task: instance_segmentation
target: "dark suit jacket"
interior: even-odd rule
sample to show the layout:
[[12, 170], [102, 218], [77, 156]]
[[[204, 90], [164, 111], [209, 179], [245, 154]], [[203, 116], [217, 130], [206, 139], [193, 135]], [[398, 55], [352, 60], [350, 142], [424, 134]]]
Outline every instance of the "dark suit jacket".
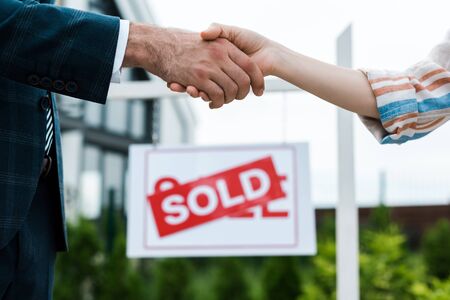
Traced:
[[[0, 0], [0, 249], [6, 245], [20, 228], [25, 218], [36, 190], [44, 154], [45, 126], [45, 112], [48, 106], [48, 93], [53, 92], [100, 103], [105, 103], [111, 77], [119, 29], [119, 18], [111, 17], [54, 6], [51, 0], [38, 2], [30, 0]], [[50, 97], [54, 106], [55, 136], [56, 176], [53, 176], [55, 197], [61, 212], [60, 221], [58, 250], [67, 249], [64, 216], [63, 183], [59, 121], [54, 99]]]

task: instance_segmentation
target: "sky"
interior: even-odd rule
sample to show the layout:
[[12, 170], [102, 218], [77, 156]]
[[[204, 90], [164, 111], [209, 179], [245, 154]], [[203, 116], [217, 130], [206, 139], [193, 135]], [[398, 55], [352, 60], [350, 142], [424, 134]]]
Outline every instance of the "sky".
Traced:
[[[450, 0], [417, 0], [341, 1], [324, 0], [304, 1], [230, 0], [224, 1], [208, 0], [149, 0], [158, 25], [198, 31], [205, 29], [212, 22], [236, 25], [254, 30], [296, 51], [333, 64], [336, 58], [336, 38], [349, 24], [353, 23], [353, 64], [355, 68], [368, 68], [402, 70], [424, 58], [435, 44], [439, 42], [450, 28], [448, 13], [450, 9]], [[198, 120], [196, 135], [196, 145], [243, 144], [254, 143], [309, 142], [311, 159], [312, 199], [319, 206], [327, 206], [335, 202], [337, 197], [337, 147], [336, 108], [313, 96], [303, 92], [269, 93], [260, 98], [250, 96], [243, 101], [236, 101], [219, 110], [210, 111], [201, 100], [190, 100]], [[427, 204], [448, 204], [450, 197], [450, 125], [446, 124], [425, 138], [399, 146], [380, 146], [355, 116], [355, 165], [357, 201], [363, 206], [379, 203], [379, 173], [385, 171], [387, 178], [386, 204], [396, 205]]]

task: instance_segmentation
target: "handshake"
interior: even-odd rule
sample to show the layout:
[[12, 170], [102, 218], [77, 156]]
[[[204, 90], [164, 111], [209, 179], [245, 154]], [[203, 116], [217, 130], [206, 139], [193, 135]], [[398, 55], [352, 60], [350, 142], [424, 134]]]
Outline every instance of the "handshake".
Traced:
[[235, 99], [244, 99], [252, 88], [254, 95], [261, 96], [264, 92], [264, 76], [274, 75], [324, 100], [342, 108], [373, 119], [380, 119], [374, 92], [365, 74], [357, 70], [335, 66], [298, 53], [255, 32], [237, 27], [215, 24], [200, 34], [174, 29], [164, 29], [147, 25], [131, 24], [129, 37], [123, 67], [141, 67], [163, 79], [171, 90], [177, 92], [186, 92], [193, 97], [200, 97], [209, 103], [210, 109], [219, 108]]
[[166, 29], [140, 24], [131, 24], [127, 48], [123, 65], [125, 67], [141, 67], [158, 76], [168, 83], [168, 87], [174, 92], [186, 92], [193, 97], [199, 97], [208, 102], [211, 109], [218, 108], [237, 99], [244, 99], [249, 93], [251, 87], [255, 95], [260, 96], [264, 93], [264, 76], [274, 75], [274, 62], [277, 44], [252, 31], [234, 27], [216, 24], [211, 25], [209, 29], [199, 34], [176, 29]]

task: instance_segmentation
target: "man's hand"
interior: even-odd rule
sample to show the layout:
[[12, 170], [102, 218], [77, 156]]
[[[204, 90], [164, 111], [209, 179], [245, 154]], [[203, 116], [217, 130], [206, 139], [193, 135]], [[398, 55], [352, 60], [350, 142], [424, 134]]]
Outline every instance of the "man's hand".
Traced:
[[211, 101], [210, 108], [217, 108], [235, 99], [244, 99], [249, 92], [251, 86], [255, 95], [262, 95], [264, 88], [264, 79], [261, 71], [251, 59], [229, 41], [225, 39], [216, 39], [212, 41], [202, 40], [198, 34], [175, 29], [166, 29], [140, 24], [131, 24], [128, 44], [123, 65], [125, 67], [141, 67], [160, 77], [167, 82], [176, 82], [183, 86], [194, 86], [205, 93]]
[[[274, 42], [255, 32], [237, 27], [218, 24], [212, 24], [207, 30], [201, 33], [202, 39], [206, 41], [212, 41], [220, 38], [224, 38], [228, 40], [249, 56], [258, 65], [264, 76], [273, 75], [274, 65], [274, 53], [276, 46]], [[168, 85], [171, 90], [177, 92], [186, 92], [193, 97], [202, 97], [205, 101], [209, 101], [208, 94], [203, 91], [198, 86], [192, 85], [186, 87], [179, 82]]]

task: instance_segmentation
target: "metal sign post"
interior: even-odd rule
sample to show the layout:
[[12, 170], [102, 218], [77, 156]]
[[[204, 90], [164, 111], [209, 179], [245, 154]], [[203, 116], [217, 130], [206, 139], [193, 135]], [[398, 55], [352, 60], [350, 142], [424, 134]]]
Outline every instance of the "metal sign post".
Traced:
[[[338, 140], [338, 201], [336, 210], [337, 264], [337, 300], [355, 300], [359, 299], [359, 264], [358, 255], [359, 251], [358, 242], [358, 210], [355, 199], [354, 151], [353, 122], [353, 114], [343, 109], [338, 109], [337, 114]], [[337, 64], [344, 67], [352, 67], [352, 25], [349, 25], [337, 39]]]

